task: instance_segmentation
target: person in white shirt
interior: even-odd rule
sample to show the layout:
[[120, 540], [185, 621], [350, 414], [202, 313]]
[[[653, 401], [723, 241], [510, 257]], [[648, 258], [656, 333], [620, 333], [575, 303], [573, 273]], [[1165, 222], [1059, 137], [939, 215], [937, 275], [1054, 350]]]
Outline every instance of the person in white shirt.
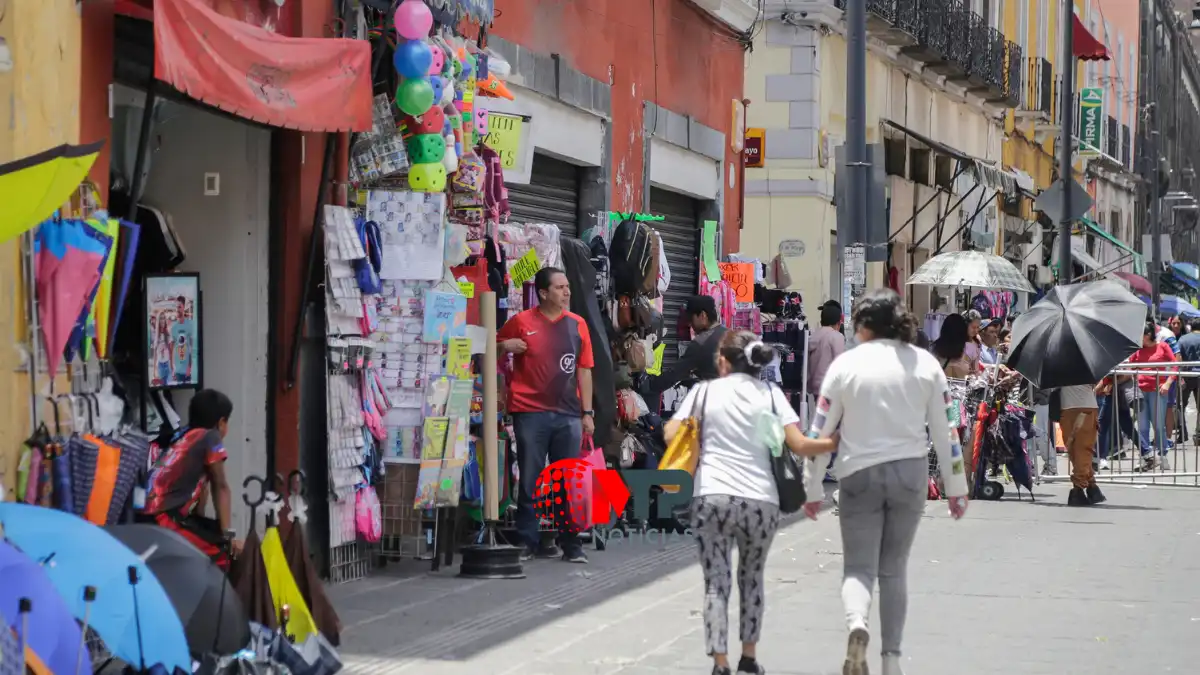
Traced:
[[[935, 356], [912, 345], [917, 322], [905, 307], [902, 299], [891, 289], [877, 289], [861, 297], [851, 316], [861, 345], [836, 359], [826, 375], [809, 437], [829, 436], [841, 428], [836, 467], [840, 490], [839, 502], [844, 564], [842, 595], [849, 633], [844, 675], [867, 675], [868, 620], [874, 585], [879, 580], [883, 675], [901, 675], [900, 650], [907, 609], [907, 561], [923, 513], [928, 489], [927, 440], [931, 438], [939, 459], [952, 518], [959, 519], [967, 509], [964, 456], [957, 432], [949, 427], [950, 392], [942, 369]], [[820, 485], [825, 458], [818, 457], [805, 463], [809, 499], [822, 495]], [[821, 502], [813, 500], [803, 508], [809, 517], [816, 519]]]
[[728, 331], [720, 341], [716, 357], [719, 378], [693, 387], [663, 431], [669, 443], [679, 432], [682, 422], [692, 416], [699, 421], [701, 439], [691, 507], [691, 528], [697, 540], [705, 581], [704, 621], [707, 653], [714, 659], [713, 675], [731, 675], [727, 654], [728, 602], [732, 588], [730, 555], [735, 543], [739, 551], [738, 580], [740, 595], [740, 635], [742, 650], [737, 673], [764, 673], [756, 658], [756, 647], [761, 631], [765, 604], [763, 576], [765, 561], [780, 518], [779, 499], [770, 459], [769, 439], [765, 437], [764, 424], [782, 425], [784, 443], [795, 455], [826, 455], [836, 449], [836, 438], [818, 440], [805, 438], [799, 427], [799, 418], [780, 389], [760, 380], [761, 370], [775, 359], [777, 352], [749, 331]]

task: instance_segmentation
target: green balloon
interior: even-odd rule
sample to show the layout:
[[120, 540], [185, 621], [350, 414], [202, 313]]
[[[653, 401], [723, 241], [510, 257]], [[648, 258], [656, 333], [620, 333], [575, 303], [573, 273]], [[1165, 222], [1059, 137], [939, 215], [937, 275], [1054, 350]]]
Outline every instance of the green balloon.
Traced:
[[434, 93], [428, 78], [414, 78], [406, 80], [399, 85], [395, 96], [396, 105], [405, 113], [412, 116], [420, 116], [429, 110], [433, 103]]

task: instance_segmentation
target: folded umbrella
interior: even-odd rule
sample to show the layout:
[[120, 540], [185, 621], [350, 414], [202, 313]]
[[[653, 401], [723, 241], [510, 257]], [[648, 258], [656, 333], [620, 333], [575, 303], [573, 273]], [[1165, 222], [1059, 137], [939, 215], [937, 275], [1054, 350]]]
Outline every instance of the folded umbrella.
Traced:
[[101, 141], [86, 145], [62, 145], [0, 166], [0, 202], [5, 205], [0, 211], [0, 241], [7, 241], [32, 228], [49, 217], [67, 201], [87, 175], [103, 145]]
[[264, 562], [262, 556], [260, 539], [256, 531], [252, 528], [244, 541], [242, 551], [235, 562], [232, 574], [233, 584], [250, 621], [273, 629], [278, 627], [278, 620], [275, 613], [274, 604]]
[[302, 522], [293, 522], [290, 532], [284, 543], [284, 551], [287, 562], [300, 592], [309, 608], [319, 631], [336, 648], [340, 643], [341, 620], [325, 592], [324, 588], [310, 559], [304, 530], [306, 525]]
[[[92, 672], [91, 661], [84, 648], [80, 629], [66, 603], [42, 567], [23, 553], [7, 543], [0, 542], [0, 616], [13, 618], [14, 628], [23, 636], [27, 646], [55, 673], [88, 675]], [[19, 615], [20, 600], [24, 598], [29, 600], [30, 610], [23, 621]]]
[[1146, 306], [1134, 295], [1114, 282], [1099, 281], [1056, 287], [1014, 322], [1007, 366], [1018, 371], [1038, 387], [1044, 389], [1096, 383], [1139, 348], [1146, 319]]
[[164, 528], [146, 524], [108, 526], [108, 533], [141, 556], [167, 592], [182, 623], [192, 653], [198, 655], [208, 653], [228, 655], [238, 652], [250, 642], [249, 623], [239, 597], [229, 584], [223, 572], [202, 552], [177, 533]]
[[[81, 518], [57, 510], [12, 503], [0, 503], [0, 525], [8, 539], [30, 557], [39, 562], [75, 617], [82, 620], [87, 617], [91, 626], [114, 655], [129, 663], [151, 667], [160, 663], [169, 671], [177, 669], [190, 673], [191, 662], [182, 625], [166, 592], [144, 562], [127, 547], [102, 529]], [[96, 590], [95, 601], [85, 602], [83, 591], [88, 585]]]
[[35, 269], [39, 316], [49, 368], [54, 373], [63, 356], [64, 349], [100, 278], [112, 241], [100, 233], [90, 234], [83, 231], [83, 225], [77, 221], [49, 221], [40, 226], [35, 244]]

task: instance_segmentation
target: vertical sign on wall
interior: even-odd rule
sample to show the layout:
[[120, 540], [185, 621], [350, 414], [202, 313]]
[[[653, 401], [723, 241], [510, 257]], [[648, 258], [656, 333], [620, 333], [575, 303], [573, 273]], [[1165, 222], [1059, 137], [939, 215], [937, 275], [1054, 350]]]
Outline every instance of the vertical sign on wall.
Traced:
[[747, 128], [745, 134], [744, 152], [745, 168], [760, 168], [765, 166], [765, 129], [761, 128]]
[[1081, 146], [1078, 153], [1082, 157], [1095, 157], [1101, 153], [1105, 125], [1103, 117], [1103, 89], [1098, 87], [1081, 88], [1080, 95], [1080, 136]]

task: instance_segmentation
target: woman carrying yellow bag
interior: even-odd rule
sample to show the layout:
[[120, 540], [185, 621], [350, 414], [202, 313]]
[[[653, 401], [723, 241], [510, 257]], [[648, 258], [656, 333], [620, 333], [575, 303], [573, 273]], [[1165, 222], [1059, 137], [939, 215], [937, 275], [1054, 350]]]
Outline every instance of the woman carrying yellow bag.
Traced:
[[730, 554], [736, 542], [739, 553], [739, 577], [742, 655], [736, 671], [758, 675], [763, 672], [756, 659], [756, 647], [762, 628], [764, 601], [763, 569], [780, 518], [779, 493], [772, 465], [773, 448], [801, 455], [815, 455], [836, 450], [836, 438], [807, 439], [800, 430], [798, 416], [780, 390], [760, 381], [761, 370], [775, 359], [775, 350], [747, 331], [728, 332], [721, 338], [716, 365], [721, 377], [692, 389], [664, 430], [670, 446], [658, 468], [696, 471], [690, 523], [696, 537], [705, 578], [704, 616], [707, 651], [714, 660], [713, 675], [732, 675], [727, 655], [728, 603], [732, 587]]

